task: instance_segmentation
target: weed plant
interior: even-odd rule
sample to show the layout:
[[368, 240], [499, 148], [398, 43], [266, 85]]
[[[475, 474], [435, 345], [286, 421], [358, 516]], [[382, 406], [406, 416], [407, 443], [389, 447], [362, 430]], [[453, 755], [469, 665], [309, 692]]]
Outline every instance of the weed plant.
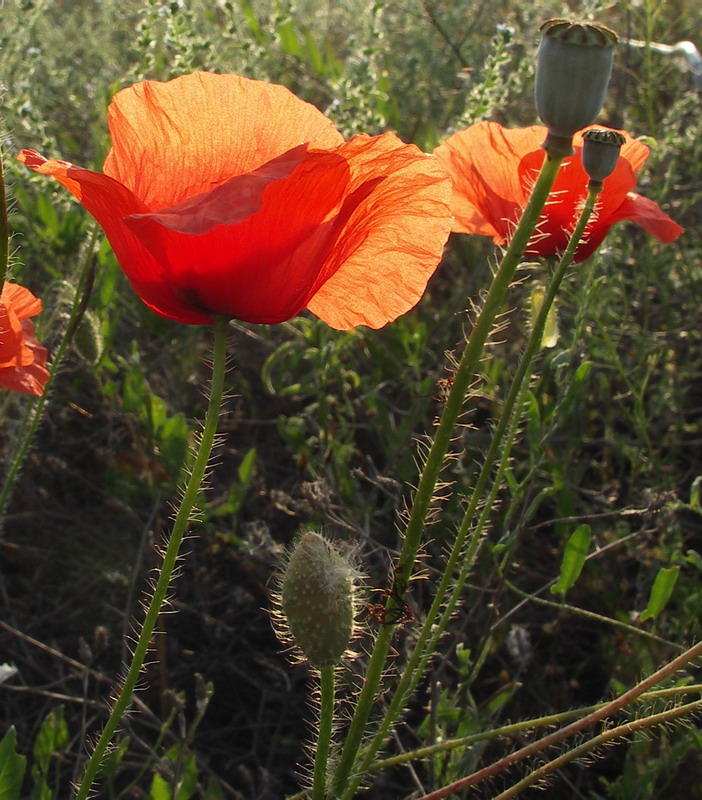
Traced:
[[[99, 169], [108, 151], [104, 109], [116, 91], [143, 79], [167, 80], [202, 69], [281, 83], [325, 112], [345, 136], [391, 130], [429, 153], [449, 135], [485, 118], [513, 127], [537, 123], [532, 98], [538, 26], [551, 16], [595, 17], [628, 39], [667, 44], [699, 39], [702, 11], [689, 0], [620, 3], [408, 2], [207, 2], [6, 0], [0, 8], [0, 109], [11, 231], [10, 276], [45, 299], [36, 334], [52, 354], [63, 353], [49, 393], [40, 400], [6, 392], [0, 398], [0, 439], [7, 469], [17, 442], [35, 420], [37, 428], [10, 484], [0, 548], [0, 797], [69, 798], [108, 715], [114, 685], [124, 674], [145, 584], [160, 564], [160, 534], [171, 529], [171, 506], [203, 412], [201, 388], [210, 378], [210, 343], [201, 326], [177, 325], [152, 313], [134, 296], [109, 246], [65, 190], [15, 161], [21, 147]], [[700, 462], [702, 359], [701, 121], [699, 84], [680, 57], [622, 43], [600, 121], [641, 138], [652, 148], [639, 188], [685, 228], [684, 237], [664, 246], [628, 223], [614, 227], [595, 256], [569, 269], [559, 292], [547, 347], [540, 348], [518, 399], [511, 448], [490, 472], [474, 509], [484, 525], [451, 612], [357, 793], [385, 800], [420, 797], [499, 762], [616, 697], [702, 639], [702, 466]], [[381, 330], [335, 331], [308, 313], [278, 325], [229, 324], [231, 365], [213, 470], [194, 502], [196, 517], [153, 647], [132, 707], [105, 758], [96, 797], [303, 799], [318, 720], [316, 672], [290, 663], [269, 622], [275, 575], [300, 530], [320, 529], [343, 550], [353, 549], [362, 581], [357, 602], [361, 634], [335, 688], [339, 704], [329, 763], [333, 774], [375, 639], [390, 629], [384, 608], [400, 607], [385, 678], [363, 731], [361, 755], [393, 700], [391, 690], [412, 654], [495, 431], [501, 422], [534, 322], [532, 286], [546, 283], [547, 270], [529, 263], [518, 272], [479, 364], [421, 544], [419, 572], [406, 597], [396, 581], [400, 530], [459, 359], [501, 254], [487, 238], [454, 234], [419, 306]], [[608, 800], [699, 796], [702, 779], [698, 673], [686, 662], [604, 723], [485, 783], [482, 796], [501, 797], [543, 765], [582, 746], [581, 760], [565, 762], [541, 784], [547, 796]], [[327, 797], [347, 797], [338, 785]]]

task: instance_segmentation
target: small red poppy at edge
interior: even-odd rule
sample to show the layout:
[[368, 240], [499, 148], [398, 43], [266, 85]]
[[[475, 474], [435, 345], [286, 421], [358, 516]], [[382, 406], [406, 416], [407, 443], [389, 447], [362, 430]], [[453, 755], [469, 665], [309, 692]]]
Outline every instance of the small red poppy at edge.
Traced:
[[441, 258], [451, 225], [450, 181], [435, 159], [389, 133], [379, 136], [358, 135], [347, 141], [320, 111], [281, 86], [235, 76], [198, 72], [166, 82], [144, 81], [117, 93], [107, 110], [112, 146], [101, 174], [24, 149], [18, 159], [37, 172], [53, 176], [75, 195], [103, 228], [119, 262], [140, 298], [160, 315], [187, 324], [209, 324], [214, 313], [254, 323], [279, 323], [308, 308], [334, 328], [350, 328], [361, 323], [377, 329], [416, 305]]
[[[452, 209], [455, 215], [454, 232], [491, 236], [496, 244], [501, 245], [508, 240], [528, 200], [529, 193], [545, 155], [541, 146], [548, 133], [544, 126], [508, 129], [494, 122], [482, 121], [451, 136], [433, 152], [453, 179]], [[647, 159], [650, 148], [622, 132], [626, 140], [614, 172], [605, 181], [594, 215], [576, 252], [574, 262], [584, 261], [597, 249], [613, 224], [630, 219], [664, 244], [674, 240], [684, 231], [656, 203], [632, 191], [637, 183], [636, 175]], [[556, 256], [564, 251], [587, 192], [588, 177], [581, 164], [582, 133], [574, 136], [575, 154], [565, 160], [560, 170], [547, 205], [525, 252], [530, 256], [539, 257]]]
[[4, 282], [0, 296], [0, 386], [20, 393], [41, 396], [49, 376], [45, 367], [47, 359], [47, 351], [36, 338], [33, 324], [29, 319], [42, 311], [42, 302], [27, 289], [14, 283]]

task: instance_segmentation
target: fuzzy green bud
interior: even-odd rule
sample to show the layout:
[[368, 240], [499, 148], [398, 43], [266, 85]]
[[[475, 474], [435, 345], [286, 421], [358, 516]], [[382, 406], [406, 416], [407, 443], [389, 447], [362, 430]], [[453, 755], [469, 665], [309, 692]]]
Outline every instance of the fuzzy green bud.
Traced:
[[104, 348], [104, 342], [97, 318], [88, 310], [86, 310], [74, 334], [73, 341], [73, 345], [86, 362], [95, 365], [100, 361]]
[[572, 137], [574, 133], [592, 123], [596, 118], [604, 103], [613, 64], [613, 48], [617, 41], [616, 34], [604, 26], [592, 23], [553, 19], [541, 25], [542, 36], [537, 57], [535, 96], [537, 112], [549, 131], [544, 147], [556, 155], [572, 155]]
[[617, 164], [621, 148], [625, 142], [625, 137], [620, 132], [609, 129], [590, 129], [583, 134], [582, 164], [590, 179], [589, 188], [601, 188], [605, 179], [613, 172]]
[[338, 664], [348, 646], [353, 632], [354, 604], [354, 571], [347, 558], [337, 551], [332, 544], [317, 533], [311, 531], [303, 534], [293, 549], [283, 575], [281, 605], [284, 618], [296, 643], [313, 666], [320, 667]]

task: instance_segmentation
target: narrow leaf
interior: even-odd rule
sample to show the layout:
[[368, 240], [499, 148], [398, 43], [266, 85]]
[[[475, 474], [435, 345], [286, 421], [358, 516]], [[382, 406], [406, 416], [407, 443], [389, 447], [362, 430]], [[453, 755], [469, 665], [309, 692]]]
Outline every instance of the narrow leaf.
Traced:
[[665, 567], [660, 569], [654, 581], [647, 606], [640, 618], [641, 622], [651, 618], [655, 619], [666, 606], [671, 596], [679, 574], [680, 568], [678, 565], [673, 567]]
[[575, 583], [581, 572], [589, 551], [591, 537], [591, 533], [589, 525], [584, 524], [579, 526], [570, 537], [566, 544], [561, 565], [559, 580], [551, 589], [552, 593], [565, 597], [566, 593]]

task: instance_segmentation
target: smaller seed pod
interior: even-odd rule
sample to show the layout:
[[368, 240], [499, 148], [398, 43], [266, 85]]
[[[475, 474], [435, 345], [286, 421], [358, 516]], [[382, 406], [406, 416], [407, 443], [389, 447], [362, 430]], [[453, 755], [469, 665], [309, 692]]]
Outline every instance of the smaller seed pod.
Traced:
[[95, 365], [100, 361], [104, 348], [104, 341], [97, 318], [90, 310], [86, 310], [74, 334], [73, 341], [73, 346], [87, 363]]
[[535, 92], [536, 109], [549, 132], [543, 147], [557, 155], [570, 155], [572, 151], [572, 137], [575, 132], [594, 122], [604, 103], [613, 65], [613, 49], [617, 41], [616, 33], [597, 23], [552, 19], [540, 26], [542, 35], [537, 58]]
[[583, 137], [582, 164], [590, 179], [589, 188], [601, 188], [605, 179], [613, 172], [619, 159], [620, 151], [626, 140], [620, 132], [610, 129], [593, 129], [586, 130]]
[[281, 605], [282, 617], [296, 644], [313, 666], [320, 667], [338, 664], [347, 648], [352, 637], [354, 624], [354, 580], [356, 573], [348, 559], [321, 535], [313, 531], [308, 531], [299, 538], [291, 554], [282, 576]]

